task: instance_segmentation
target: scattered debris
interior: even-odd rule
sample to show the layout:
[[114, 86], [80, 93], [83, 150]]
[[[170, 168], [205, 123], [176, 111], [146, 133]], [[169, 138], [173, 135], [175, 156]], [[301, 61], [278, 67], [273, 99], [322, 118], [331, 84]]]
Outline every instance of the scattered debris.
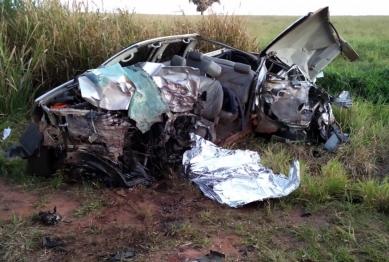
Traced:
[[336, 97], [333, 103], [336, 106], [340, 108], [348, 108], [352, 106], [352, 101], [350, 96], [349, 91], [342, 91], [341, 94], [340, 93], [338, 97]]
[[294, 161], [287, 178], [282, 174], [274, 174], [271, 170], [264, 167], [259, 163], [260, 159], [257, 152], [246, 150], [229, 150], [221, 148], [197, 135], [191, 133], [191, 140], [195, 142], [191, 150], [184, 152], [183, 163], [185, 172], [192, 181], [197, 184], [206, 196], [221, 203], [229, 205], [231, 207], [238, 207], [248, 203], [270, 198], [278, 198], [289, 194], [299, 187], [300, 182], [299, 161]]
[[307, 217], [311, 216], [311, 213], [307, 211], [307, 208], [305, 207], [302, 208], [302, 212], [300, 216], [301, 217]]
[[336, 152], [339, 145], [343, 143], [346, 143], [349, 139], [349, 134], [345, 133], [342, 132], [340, 128], [336, 125], [331, 125], [332, 132], [331, 130], [330, 135], [330, 137], [329, 138], [323, 146], [324, 149], [333, 153], [335, 153]]
[[319, 151], [315, 150], [312, 151], [312, 156], [316, 158], [321, 157], [321, 155]]
[[9, 128], [5, 128], [3, 132], [3, 139], [2, 137], [3, 141], [5, 140], [10, 136], [11, 132], [11, 128], [7, 127]]
[[118, 253], [114, 256], [114, 260], [121, 261], [126, 261], [126, 259], [134, 258], [134, 253], [130, 252], [120, 252]]
[[61, 249], [65, 250], [66, 244], [63, 242], [55, 241], [48, 237], [43, 237], [42, 239], [43, 247], [50, 249], [54, 248]]
[[252, 252], [258, 247], [250, 245], [245, 248], [239, 250], [239, 252], [243, 253], [243, 256], [247, 257], [248, 256], [248, 252]]
[[59, 223], [62, 219], [62, 218], [57, 212], [56, 207], [55, 205], [53, 212], [48, 211], [46, 212], [40, 211], [38, 214], [42, 222], [47, 225], [54, 225]]
[[210, 250], [210, 253], [205, 255], [206, 256], [201, 257], [191, 261], [192, 262], [220, 262], [224, 261], [225, 257], [225, 255], [221, 253], [216, 251]]

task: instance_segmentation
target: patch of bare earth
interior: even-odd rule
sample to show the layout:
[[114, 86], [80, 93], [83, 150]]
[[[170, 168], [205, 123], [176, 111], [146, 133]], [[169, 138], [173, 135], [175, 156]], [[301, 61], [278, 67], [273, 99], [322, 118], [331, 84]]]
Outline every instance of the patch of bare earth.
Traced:
[[[287, 213], [279, 211], [275, 212], [269, 220], [258, 220], [265, 212], [266, 207], [261, 204], [253, 204], [237, 209], [228, 208], [204, 197], [198, 189], [185, 180], [175, 179], [164, 179], [151, 188], [137, 187], [130, 189], [117, 188], [97, 190], [90, 192], [103, 200], [103, 205], [97, 209], [85, 215], [79, 216], [74, 215], [76, 210], [82, 207], [85, 201], [71, 193], [71, 189], [65, 190], [51, 190], [45, 197], [46, 201], [42, 203], [39, 194], [12, 187], [0, 181], [0, 223], [7, 223], [13, 213], [18, 216], [24, 217], [27, 221], [26, 230], [34, 228], [43, 231], [42, 235], [66, 242], [66, 250], [45, 249], [39, 239], [34, 239], [37, 243], [31, 251], [25, 254], [27, 261], [102, 261], [110, 261], [115, 253], [131, 251], [135, 254], [136, 261], [188, 261], [206, 255], [211, 249], [225, 254], [230, 261], [256, 261], [247, 258], [242, 250], [246, 248], [244, 236], [237, 233], [236, 226], [240, 218], [244, 219], [250, 227], [263, 226], [268, 222], [282, 225], [287, 224], [293, 226], [308, 222], [320, 225], [325, 223], [325, 216], [305, 218], [300, 218], [300, 210], [292, 210]], [[54, 226], [46, 226], [31, 220], [32, 215], [42, 211], [52, 210], [55, 205], [64, 221]], [[286, 235], [279, 234], [271, 241], [292, 245]]]

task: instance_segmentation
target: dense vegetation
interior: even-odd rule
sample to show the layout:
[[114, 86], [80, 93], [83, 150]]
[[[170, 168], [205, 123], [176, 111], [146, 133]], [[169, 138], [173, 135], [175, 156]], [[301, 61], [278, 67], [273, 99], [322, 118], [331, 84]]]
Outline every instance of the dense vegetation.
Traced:
[[[4, 149], [17, 141], [19, 135], [26, 125], [34, 96], [47, 90], [91, 68], [96, 67], [112, 55], [133, 42], [159, 36], [195, 32], [245, 50], [258, 51], [296, 19], [296, 17], [245, 17], [212, 15], [200, 17], [135, 15], [127, 11], [119, 11], [115, 14], [89, 12], [85, 4], [69, 7], [64, 6], [57, 0], [47, 0], [36, 3], [7, 0], [0, 4], [0, 119], [0, 131], [9, 126], [13, 129], [10, 139], [0, 144], [0, 176], [5, 179], [31, 187], [40, 179], [25, 177], [23, 161], [3, 159]], [[300, 203], [317, 209], [323, 209], [323, 205], [340, 205], [340, 209], [347, 209], [347, 217], [335, 218], [345, 222], [361, 223], [352, 217], [363, 217], [366, 210], [374, 210], [371, 221], [381, 212], [389, 213], [389, 185], [387, 176], [389, 171], [389, 107], [388, 103], [389, 79], [389, 46], [386, 42], [389, 37], [387, 26], [389, 17], [332, 17], [332, 21], [342, 37], [349, 41], [361, 58], [352, 64], [343, 57], [339, 57], [324, 70], [325, 77], [318, 80], [318, 85], [335, 95], [343, 90], [350, 90], [353, 95], [354, 105], [349, 109], [334, 109], [337, 120], [342, 129], [352, 134], [350, 142], [341, 146], [335, 155], [322, 151], [321, 146], [309, 146], [302, 144], [269, 143], [255, 136], [248, 137], [235, 146], [257, 150], [261, 155], [262, 164], [278, 172], [287, 173], [290, 160], [299, 159], [301, 164], [301, 187], [280, 202], [290, 207]], [[316, 255], [332, 259], [327, 250], [315, 242], [320, 237], [336, 241], [340, 233], [350, 237], [350, 250], [360, 247], [351, 234], [340, 227], [324, 233], [320, 229], [304, 228], [304, 232], [296, 228], [283, 227], [291, 234], [311, 235], [312, 239], [305, 241], [311, 247], [292, 254], [309, 260]], [[386, 233], [377, 232], [377, 237], [363, 239], [377, 253], [377, 260], [384, 259], [388, 240], [388, 225], [382, 227]], [[250, 231], [236, 228], [237, 232], [259, 246], [267, 246], [261, 239], [262, 230], [256, 235]], [[339, 247], [342, 243], [337, 243], [338, 252], [343, 252], [346, 261], [355, 257], [348, 257], [347, 248]], [[360, 201], [362, 209], [355, 210], [349, 206]], [[63, 177], [53, 177], [52, 184], [62, 183]], [[266, 234], [273, 234], [275, 229], [264, 228]], [[373, 242], [373, 238], [379, 239], [379, 243]], [[280, 251], [279, 256], [287, 254]]]

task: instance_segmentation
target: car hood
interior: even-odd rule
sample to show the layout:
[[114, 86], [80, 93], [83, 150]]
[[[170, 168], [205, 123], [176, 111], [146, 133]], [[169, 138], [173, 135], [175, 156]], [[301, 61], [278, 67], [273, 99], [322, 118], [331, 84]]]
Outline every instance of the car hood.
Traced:
[[295, 64], [313, 81], [315, 81], [317, 74], [322, 70], [342, 51], [352, 62], [357, 59], [358, 55], [346, 41], [340, 37], [336, 30], [330, 22], [329, 13], [329, 8], [325, 7], [300, 18], [285, 30], [268, 45], [261, 53], [262, 57], [275, 51], [277, 57], [290, 66]]

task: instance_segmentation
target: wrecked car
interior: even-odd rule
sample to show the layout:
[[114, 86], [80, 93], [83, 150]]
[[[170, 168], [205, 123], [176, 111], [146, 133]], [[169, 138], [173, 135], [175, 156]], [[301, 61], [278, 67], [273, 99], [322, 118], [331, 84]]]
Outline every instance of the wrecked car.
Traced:
[[[110, 58], [99, 67], [88, 71], [36, 98], [32, 117], [33, 121], [21, 137], [19, 142], [6, 152], [8, 157], [18, 156], [28, 160], [28, 172], [48, 177], [61, 167], [75, 178], [102, 178], [109, 184], [130, 187], [137, 184], [149, 185], [155, 177], [160, 176], [167, 164], [177, 167], [182, 165], [183, 155], [189, 148], [195, 135], [220, 146], [224, 146], [249, 133], [267, 134], [277, 139], [292, 140], [328, 141], [334, 131], [335, 118], [331, 108], [334, 98], [315, 84], [317, 76], [338, 54], [343, 53], [353, 62], [359, 56], [338, 33], [329, 20], [329, 9], [327, 7], [302, 17], [285, 30], [260, 53], [246, 52], [216, 41], [204, 38], [196, 34], [191, 34], [161, 37], [140, 42], [131, 45]], [[203, 54], [196, 49], [202, 41], [214, 47], [213, 51]]]

